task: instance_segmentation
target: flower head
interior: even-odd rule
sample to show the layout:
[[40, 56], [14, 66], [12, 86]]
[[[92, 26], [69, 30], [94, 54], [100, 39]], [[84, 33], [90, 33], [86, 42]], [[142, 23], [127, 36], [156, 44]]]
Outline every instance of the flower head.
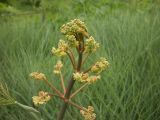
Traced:
[[86, 119], [84, 120], [95, 120], [96, 118], [96, 114], [92, 112], [94, 112], [94, 108], [92, 106], [88, 106], [88, 110], [87, 108], [86, 111], [82, 110], [80, 110], [81, 115]]
[[90, 84], [95, 82], [101, 78], [99, 74], [98, 76], [92, 76], [88, 77], [87, 82], [90, 83]]
[[61, 32], [66, 35], [75, 35], [76, 33], [80, 33], [85, 34], [87, 32], [87, 28], [85, 24], [84, 25], [84, 21], [83, 23], [82, 21], [78, 19], [73, 19], [75, 20], [72, 20], [66, 24], [64, 24], [61, 28]]
[[99, 46], [99, 43], [96, 42], [92, 36], [90, 37], [87, 39], [86, 38], [85, 47], [84, 53], [92, 53], [96, 51]]
[[54, 67], [54, 71], [52, 71], [56, 74], [60, 74], [61, 70], [63, 66], [62, 62], [60, 61], [58, 61]]
[[37, 72], [33, 72], [30, 74], [30, 78], [31, 77], [37, 80], [46, 80], [46, 76], [42, 73]]
[[87, 80], [89, 76], [87, 73], [83, 73], [77, 72], [72, 74], [74, 75], [73, 76], [74, 80], [76, 80], [80, 82], [87, 82]]
[[68, 35], [64, 36], [66, 37], [68, 44], [70, 47], [77, 47], [79, 44], [79, 42], [77, 41], [75, 36], [73, 35]]
[[88, 82], [90, 84], [96, 82], [99, 78], [100, 80], [100, 75], [96, 76], [89, 76], [89, 74], [88, 73], [84, 73], [76, 72], [77, 73], [73, 73], [73, 76], [74, 80], [84, 83], [82, 82]]
[[103, 71], [108, 67], [109, 63], [106, 59], [101, 57], [99, 61], [95, 63], [96, 64], [92, 66], [91, 71], [98, 74], [102, 72]]
[[50, 100], [50, 97], [47, 92], [41, 91], [40, 91], [38, 96], [34, 96], [32, 97], [34, 105], [46, 104], [45, 103]]
[[66, 52], [68, 48], [68, 44], [63, 40], [60, 40], [58, 44], [58, 48], [56, 49], [54, 46], [52, 49], [52, 53], [55, 54], [55, 55], [60, 57], [66, 55]]

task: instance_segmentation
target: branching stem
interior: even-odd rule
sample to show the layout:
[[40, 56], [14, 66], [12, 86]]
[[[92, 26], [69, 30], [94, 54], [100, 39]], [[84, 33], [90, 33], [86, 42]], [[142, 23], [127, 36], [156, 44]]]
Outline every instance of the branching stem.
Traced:
[[49, 82], [46, 78], [45, 80], [44, 80], [47, 85], [52, 88], [55, 92], [61, 96], [63, 96], [63, 94], [56, 88], [50, 83]]
[[88, 53], [84, 58], [84, 60], [82, 62], [81, 66], [83, 66], [83, 65], [87, 59], [89, 55]]
[[[73, 66], [74, 70], [79, 71], [80, 71], [81, 67], [82, 60], [83, 50], [84, 42], [80, 43], [82, 42], [80, 42], [78, 52], [79, 56], [77, 66], [77, 68], [74, 64], [73, 59], [70, 54], [67, 53], [69, 56]], [[66, 90], [66, 92], [64, 96], [65, 99], [68, 100], [71, 93], [71, 91], [75, 82], [75, 79], [74, 81], [73, 77], [72, 75], [70, 82], [69, 80], [68, 86]], [[65, 102], [62, 107], [58, 116], [57, 120], [63, 120], [67, 107], [68, 103], [66, 102]], [[77, 40], [80, 41], [83, 41], [83, 35], [81, 34], [77, 36]]]
[[84, 107], [82, 107], [79, 105], [68, 99], [65, 99], [65, 98], [58, 95], [57, 94], [49, 93], [50, 96], [54, 96], [58, 97], [64, 101], [66, 102], [64, 103], [67, 103], [81, 110], [87, 111], [86, 110]]
[[81, 110], [87, 111], [86, 110], [84, 107], [82, 107], [75, 103], [69, 100], [68, 103], [73, 106]]
[[89, 68], [82, 73], [86, 73], [90, 71], [91, 69], [91, 67]]
[[74, 56], [73, 58], [71, 54], [72, 53], [66, 52], [69, 57], [72, 64], [74, 71], [76, 69], [76, 65], [74, 60]]
[[70, 100], [72, 98], [80, 92], [84, 87], [88, 85], [88, 83], [85, 83], [85, 84], [75, 91], [70, 97]]
[[52, 93], [47, 93], [49, 94], [47, 95], [54, 96], [58, 97], [62, 99], [62, 97], [57, 94]]
[[[76, 61], [73, 53], [71, 49], [68, 49], [72, 58], [74, 63], [74, 65], [76, 65]], [[75, 66], [75, 67], [77, 67]]]
[[65, 95], [66, 91], [66, 90], [64, 82], [64, 78], [61, 71], [60, 72], [60, 76], [61, 84]]

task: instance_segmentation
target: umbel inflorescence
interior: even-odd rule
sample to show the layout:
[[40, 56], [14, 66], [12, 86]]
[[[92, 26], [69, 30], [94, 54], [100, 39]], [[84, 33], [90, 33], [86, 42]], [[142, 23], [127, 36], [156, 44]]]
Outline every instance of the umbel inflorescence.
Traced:
[[[67, 105], [71, 105], [79, 109], [80, 109], [80, 113], [84, 118], [86, 120], [95, 120], [96, 118], [96, 114], [94, 113], [94, 109], [92, 106], [88, 106], [88, 108], [83, 107], [77, 104], [72, 101], [72, 98], [82, 90], [85, 86], [93, 84], [101, 78], [100, 73], [104, 71], [108, 66], [109, 64], [106, 58], [102, 57], [96, 62], [87, 69], [83, 71], [81, 69], [85, 62], [87, 62], [87, 59], [89, 55], [95, 53], [98, 47], [99, 48], [100, 47], [99, 43], [91, 36], [89, 35], [88, 30], [84, 22], [83, 22], [78, 19], [75, 19], [65, 24], [61, 27], [61, 31], [64, 36], [64, 38], [59, 40], [57, 47], [53, 47], [51, 51], [53, 55], [58, 57], [59, 59], [55, 65], [53, 71], [54, 74], [58, 75], [61, 82], [61, 84], [62, 90], [58, 90], [47, 78], [43, 73], [38, 72], [34, 72], [30, 74], [31, 77], [37, 80], [39, 80], [43, 81], [51, 88], [52, 88], [55, 93], [50, 93], [42, 91], [40, 91], [38, 96], [32, 96], [33, 102], [36, 105], [46, 104], [49, 100], [51, 100], [53, 96], [59, 97], [64, 103], [64, 104], [61, 109], [57, 119], [62, 120], [64, 116]], [[71, 62], [73, 69], [73, 73], [71, 77], [66, 88], [65, 84], [66, 80], [65, 79], [62, 72], [63, 66], [63, 64], [60, 58], [68, 56]], [[77, 91], [71, 92], [71, 91], [75, 82], [79, 82], [81, 83], [81, 87], [76, 90]], [[77, 52], [77, 56], [73, 50], [74, 48]], [[76, 60], [76, 59], [78, 55], [78, 60]]]

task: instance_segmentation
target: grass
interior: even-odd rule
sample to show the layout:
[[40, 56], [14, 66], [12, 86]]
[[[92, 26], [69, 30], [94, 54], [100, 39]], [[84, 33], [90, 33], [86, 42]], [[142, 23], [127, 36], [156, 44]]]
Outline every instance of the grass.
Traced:
[[[160, 87], [159, 89], [160, 82], [160, 78], [159, 74], [160, 70], [160, 47], [160, 14], [158, 13], [151, 14], [147, 13], [118, 12], [106, 15], [107, 16], [86, 16], [84, 19], [88, 26], [89, 30], [95, 39], [100, 42], [101, 46], [97, 53], [89, 57], [88, 65], [92, 63], [101, 56], [106, 56], [110, 63], [110, 68], [104, 72], [100, 81], [93, 85], [88, 87], [74, 99], [85, 107], [89, 105], [93, 105], [97, 116], [97, 120], [160, 120]], [[32, 96], [37, 94], [39, 90], [46, 90], [50, 91], [43, 82], [32, 81], [28, 76], [30, 72], [37, 70], [44, 72], [50, 80], [54, 79], [53, 84], [58, 87], [58, 82], [57, 77], [52, 74], [53, 67], [57, 59], [51, 55], [51, 48], [56, 45], [61, 35], [58, 28], [63, 24], [62, 20], [58, 22], [47, 22], [24, 20], [18, 22], [17, 21], [2, 23], [0, 25], [0, 66], [1, 70], [0, 75], [0, 80], [6, 83], [14, 97], [20, 102], [33, 107]], [[20, 108], [14, 105], [9, 107], [4, 106], [0, 107], [0, 118], [4, 120], [33, 120], [35, 119], [31, 114]], [[55, 120], [62, 102], [55, 98], [44, 106], [37, 108], [40, 112], [44, 120]], [[70, 106], [64, 120], [77, 120], [82, 119], [77, 109]], [[65, 69], [64, 73], [67, 78], [66, 83], [69, 78], [71, 70]], [[67, 68], [71, 63], [64, 58], [65, 65]], [[80, 86], [77, 82], [75, 86]]]

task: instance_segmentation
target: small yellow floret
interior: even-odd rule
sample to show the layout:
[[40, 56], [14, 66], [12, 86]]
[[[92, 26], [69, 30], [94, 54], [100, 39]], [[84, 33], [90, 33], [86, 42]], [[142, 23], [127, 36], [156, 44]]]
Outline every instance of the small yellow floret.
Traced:
[[85, 24], [84, 25], [84, 21], [83, 23], [82, 21], [78, 19], [73, 19], [75, 20], [72, 20], [66, 24], [64, 24], [61, 28], [61, 32], [66, 35], [75, 35], [77, 33], [81, 33], [85, 36], [87, 36], [87, 28]]
[[98, 74], [105, 70], [109, 65], [109, 63], [106, 59], [101, 57], [99, 61], [95, 63], [96, 64], [92, 66], [91, 71]]
[[61, 70], [63, 66], [62, 62], [60, 61], [58, 61], [54, 67], [54, 71], [52, 71], [56, 74], [60, 74]]
[[75, 36], [73, 35], [68, 35], [64, 36], [66, 37], [68, 44], [70, 47], [77, 47], [79, 44], [79, 42], [77, 41]]
[[46, 80], [46, 78], [44, 74], [42, 73], [37, 72], [33, 72], [30, 74], [30, 78], [31, 77], [37, 80]]
[[50, 97], [47, 92], [41, 91], [40, 91], [38, 96], [34, 96], [32, 97], [34, 105], [39, 105], [44, 104], [50, 100]]
[[52, 53], [55, 55], [60, 57], [66, 55], [66, 51], [68, 50], [68, 45], [64, 40], [60, 40], [58, 44], [58, 48], [56, 49], [54, 46], [52, 49]]
[[74, 80], [81, 82], [87, 82], [88, 77], [89, 77], [88, 73], [84, 73], [76, 72], [77, 73], [73, 73], [73, 76]]
[[92, 36], [90, 37], [87, 39], [86, 38], [85, 47], [84, 53], [94, 53], [97, 49], [99, 47], [99, 43], [96, 42]]
[[86, 111], [82, 110], [80, 110], [80, 114], [84, 117], [85, 120], [95, 120], [96, 118], [96, 114], [92, 112], [94, 112], [94, 108], [92, 106], [88, 106], [88, 110], [87, 108]]
[[89, 76], [89, 74], [88, 73], [84, 73], [76, 72], [77, 73], [73, 73], [73, 76], [74, 80], [84, 83], [82, 82], [86, 82], [87, 83], [88, 82], [90, 84], [96, 82], [99, 78], [100, 80], [100, 75], [96, 76]]
[[101, 78], [99, 74], [98, 76], [92, 76], [88, 77], [87, 82], [90, 83], [90, 84], [95, 82]]

